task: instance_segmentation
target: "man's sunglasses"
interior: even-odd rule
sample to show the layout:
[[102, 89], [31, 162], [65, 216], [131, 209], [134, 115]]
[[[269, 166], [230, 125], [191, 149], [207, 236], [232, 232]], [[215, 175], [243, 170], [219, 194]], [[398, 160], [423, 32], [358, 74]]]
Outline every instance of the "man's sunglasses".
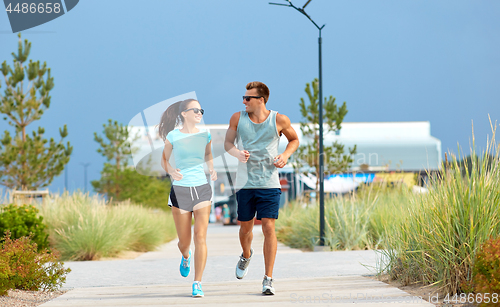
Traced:
[[243, 100], [247, 100], [245, 101], [249, 102], [251, 98], [255, 98], [258, 99], [264, 97], [262, 96], [243, 96]]
[[187, 111], [193, 110], [195, 114], [197, 114], [201, 112], [202, 116], [204, 114], [204, 110], [202, 109], [195, 108], [192, 108], [184, 110], [184, 112], [189, 112]]

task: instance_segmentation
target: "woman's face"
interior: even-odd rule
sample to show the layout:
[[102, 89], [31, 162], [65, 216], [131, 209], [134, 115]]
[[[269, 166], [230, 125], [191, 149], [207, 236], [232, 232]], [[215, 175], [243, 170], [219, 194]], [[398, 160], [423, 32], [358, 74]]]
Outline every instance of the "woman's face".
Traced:
[[182, 112], [182, 116], [183, 116], [185, 121], [191, 123], [200, 123], [203, 115], [201, 113], [201, 107], [198, 101], [192, 101], [186, 106], [186, 110]]

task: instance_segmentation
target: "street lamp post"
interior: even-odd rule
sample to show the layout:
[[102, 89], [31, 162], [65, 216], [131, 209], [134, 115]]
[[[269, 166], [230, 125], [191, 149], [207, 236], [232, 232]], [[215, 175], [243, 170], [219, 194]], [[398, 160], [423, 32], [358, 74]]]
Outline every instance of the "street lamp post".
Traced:
[[87, 167], [91, 164], [89, 163], [80, 163], [83, 167], [84, 165], [84, 193], [88, 192], [87, 191]]
[[271, 3], [268, 4], [275, 5], [291, 7], [295, 9], [309, 19], [319, 31], [318, 43], [319, 53], [319, 158], [319, 179], [320, 213], [320, 238], [319, 245], [324, 246], [325, 229], [324, 206], [324, 165], [323, 132], [323, 107], [322, 84], [322, 41], [321, 32], [325, 25], [319, 27], [304, 10], [307, 5], [312, 1], [310, 0], [307, 1], [301, 9], [293, 5], [290, 0], [285, 0], [289, 4]]

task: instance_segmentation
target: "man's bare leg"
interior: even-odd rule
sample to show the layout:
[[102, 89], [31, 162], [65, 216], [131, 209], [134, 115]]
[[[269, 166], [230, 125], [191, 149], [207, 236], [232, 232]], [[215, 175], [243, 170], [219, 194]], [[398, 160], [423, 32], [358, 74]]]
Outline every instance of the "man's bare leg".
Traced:
[[240, 222], [240, 228], [239, 233], [240, 243], [243, 250], [243, 257], [248, 258], [250, 258], [251, 254], [251, 245], [253, 238], [253, 231], [254, 221], [252, 218], [252, 220], [244, 222]]
[[265, 264], [265, 274], [270, 278], [272, 278], [273, 269], [275, 261], [277, 250], [277, 240], [275, 230], [275, 219], [271, 218], [262, 218], [262, 229], [264, 236], [264, 245], [263, 249]]

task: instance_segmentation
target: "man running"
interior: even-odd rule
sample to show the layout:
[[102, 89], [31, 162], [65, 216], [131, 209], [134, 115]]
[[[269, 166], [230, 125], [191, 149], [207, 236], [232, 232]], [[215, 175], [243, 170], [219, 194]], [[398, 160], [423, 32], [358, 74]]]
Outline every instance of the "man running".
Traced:
[[[236, 267], [236, 277], [241, 280], [247, 273], [249, 264], [253, 254], [251, 246], [253, 235], [254, 218], [257, 213], [257, 219], [262, 221], [262, 230], [265, 238], [263, 250], [265, 263], [265, 271], [262, 294], [275, 295], [272, 276], [277, 248], [277, 240], [275, 232], [275, 221], [278, 217], [281, 188], [279, 180], [278, 168], [283, 168], [291, 155], [299, 146], [298, 137], [290, 122], [288, 117], [266, 108], [269, 95], [269, 88], [263, 82], [251, 82], [246, 85], [246, 91], [243, 101], [246, 110], [232, 114], [225, 139], [225, 151], [239, 159], [236, 185], [239, 190], [236, 194], [238, 206], [238, 219], [241, 223], [239, 234], [240, 242], [243, 251]], [[288, 144], [283, 154], [278, 154], [279, 139], [283, 133], [288, 140]], [[238, 149], [234, 144], [238, 137]]]

